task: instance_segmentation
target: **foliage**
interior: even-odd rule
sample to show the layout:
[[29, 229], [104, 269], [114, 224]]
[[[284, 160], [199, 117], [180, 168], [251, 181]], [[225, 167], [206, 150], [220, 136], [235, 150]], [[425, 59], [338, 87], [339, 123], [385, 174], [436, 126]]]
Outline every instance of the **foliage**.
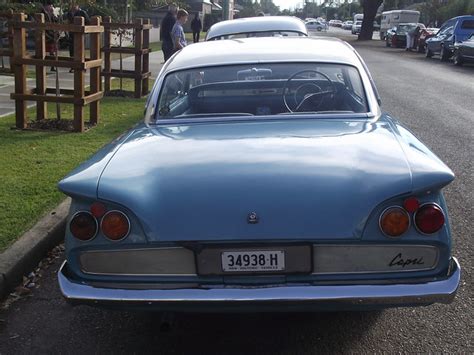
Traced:
[[86, 12], [87, 12], [89, 16], [100, 16], [102, 17], [109, 16], [111, 17], [113, 21], [118, 19], [119, 16], [116, 10], [110, 6], [106, 6], [95, 3], [89, 3], [82, 7]]
[[249, 0], [236, 0], [235, 2], [243, 7], [238, 16], [242, 18], [245, 17], [252, 17], [257, 15], [262, 12], [266, 14], [275, 15], [281, 14], [279, 7], [274, 4], [272, 0], [260, 0], [260, 2]]
[[325, 2], [320, 5], [315, 4], [317, 3], [308, 2], [303, 9], [302, 17], [305, 18], [311, 17], [310, 18], [324, 17], [328, 20], [334, 19], [347, 20], [352, 19], [354, 14], [361, 12], [361, 8], [359, 3], [355, 2], [349, 3], [348, 2], [344, 3], [338, 7], [333, 7], [329, 2]]

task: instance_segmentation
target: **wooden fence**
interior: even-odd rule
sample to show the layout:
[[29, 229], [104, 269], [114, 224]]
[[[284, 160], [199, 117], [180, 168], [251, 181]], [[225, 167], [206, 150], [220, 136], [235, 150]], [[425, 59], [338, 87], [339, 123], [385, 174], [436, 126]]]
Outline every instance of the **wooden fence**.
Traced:
[[9, 63], [13, 52], [13, 45], [12, 38], [13, 34], [12, 29], [10, 22], [14, 12], [11, 10], [5, 12], [0, 12], [0, 20], [2, 27], [0, 31], [0, 42], [1, 40], [0, 53], [1, 60], [0, 69], [0, 73], [10, 73], [12, 72], [10, 64], [6, 65], [6, 57]]
[[[112, 23], [110, 17], [104, 17], [103, 21], [104, 31], [104, 45], [103, 49], [104, 55], [104, 68], [101, 75], [104, 76], [104, 88], [105, 94], [109, 93], [111, 89], [111, 77], [124, 78], [132, 78], [135, 82], [134, 97], [139, 98], [149, 93], [148, 79], [151, 75], [149, 68], [149, 56], [150, 50], [149, 46], [150, 40], [150, 30], [152, 26], [149, 19], [137, 19], [132, 23]], [[135, 56], [134, 65], [134, 70], [128, 70], [112, 69], [111, 53], [133, 54]], [[112, 36], [112, 32], [119, 30], [133, 30], [133, 39], [134, 47], [112, 46], [111, 42]]]
[[[102, 62], [100, 49], [101, 45], [100, 35], [104, 30], [99, 17], [92, 17], [89, 25], [85, 25], [83, 17], [75, 17], [73, 24], [45, 23], [44, 14], [35, 14], [35, 21], [26, 21], [25, 14], [14, 14], [12, 22], [13, 34], [13, 54], [11, 62], [15, 77], [15, 93], [11, 93], [11, 98], [15, 100], [16, 118], [16, 128], [25, 129], [28, 125], [26, 101], [36, 101], [37, 120], [47, 119], [47, 102], [74, 104], [73, 125], [74, 131], [83, 132], [85, 128], [84, 121], [84, 109], [85, 105], [90, 105], [90, 124], [97, 124], [99, 119], [99, 101], [103, 96], [100, 73]], [[57, 34], [62, 31], [74, 34], [74, 57], [64, 56], [52, 56], [46, 55], [45, 37], [45, 31], [52, 31]], [[47, 88], [46, 69], [49, 65], [59, 68], [69, 68], [74, 70], [74, 89]], [[26, 70], [27, 65], [35, 65], [36, 75], [36, 89], [27, 89]], [[35, 55], [28, 54], [26, 50], [26, 29], [34, 30], [35, 36]], [[85, 52], [85, 34], [90, 34], [90, 56], [86, 59]], [[86, 92], [85, 73], [90, 69], [90, 88]]]

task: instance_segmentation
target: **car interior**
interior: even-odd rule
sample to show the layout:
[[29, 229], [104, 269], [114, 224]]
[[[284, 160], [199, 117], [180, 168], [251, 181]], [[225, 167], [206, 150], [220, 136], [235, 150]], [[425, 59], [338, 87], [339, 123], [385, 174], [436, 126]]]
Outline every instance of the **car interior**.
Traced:
[[[181, 118], [192, 116], [245, 115], [269, 115], [307, 113], [367, 113], [368, 108], [361, 80], [357, 69], [348, 66], [330, 67], [312, 67], [304, 66], [295, 71], [289, 73], [287, 67], [279, 72], [278, 68], [271, 67], [249, 68], [236, 68], [230, 80], [221, 80], [229, 76], [229, 68], [224, 68], [190, 73], [166, 80], [159, 101], [158, 119]], [[200, 79], [195, 80], [196, 76]]]

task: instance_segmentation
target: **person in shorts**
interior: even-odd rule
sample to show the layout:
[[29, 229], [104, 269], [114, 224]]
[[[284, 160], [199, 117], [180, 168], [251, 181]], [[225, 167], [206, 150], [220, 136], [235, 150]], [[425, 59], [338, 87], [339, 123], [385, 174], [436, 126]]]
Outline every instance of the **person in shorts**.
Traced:
[[183, 26], [187, 21], [189, 15], [187, 11], [183, 9], [179, 9], [177, 13], [177, 19], [175, 24], [171, 32], [171, 37], [173, 41], [174, 52], [178, 51], [184, 48], [187, 44], [185, 37]]

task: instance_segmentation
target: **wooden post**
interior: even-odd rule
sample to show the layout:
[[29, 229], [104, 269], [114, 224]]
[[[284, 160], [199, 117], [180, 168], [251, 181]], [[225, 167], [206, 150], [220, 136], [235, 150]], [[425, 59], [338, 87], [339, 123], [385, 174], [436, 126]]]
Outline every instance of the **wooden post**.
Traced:
[[[90, 59], [93, 60], [100, 59], [101, 55], [100, 50], [100, 33], [91, 33], [90, 50]], [[100, 83], [101, 79], [100, 72], [100, 67], [95, 67], [90, 69], [90, 94], [96, 93], [100, 91]], [[99, 119], [99, 100], [90, 103], [90, 120], [91, 124], [97, 124]], [[91, 18], [90, 25], [95, 26], [100, 26], [100, 17], [95, 16]]]
[[[83, 100], [85, 93], [85, 70], [75, 69], [74, 72], [74, 97], [76, 102], [74, 104], [74, 119], [73, 124], [75, 132], [84, 132], [84, 119], [83, 117], [84, 105], [79, 101]], [[74, 32], [74, 63], [84, 63], [85, 59], [84, 37], [84, 33], [80, 32]], [[85, 24], [84, 18], [76, 16], [74, 19], [74, 25], [84, 26]]]
[[142, 82], [143, 80], [141, 76], [142, 72], [142, 60], [143, 52], [142, 54], [143, 44], [143, 19], [135, 19], [134, 24], [137, 26], [134, 28], [135, 38], [135, 51], [136, 49], [135, 56], [135, 98], [140, 98], [142, 95]]
[[[104, 70], [107, 74], [111, 72], [111, 54], [110, 50], [111, 44], [111, 31], [110, 26], [106, 25], [111, 23], [111, 16], [107, 16], [103, 18], [104, 30], [104, 62], [105, 60], [104, 66]], [[105, 93], [109, 93], [111, 89], [111, 78], [108, 74], [104, 78], [104, 89]]]
[[[26, 51], [26, 33], [25, 29], [14, 26], [13, 35], [13, 59], [23, 59]], [[26, 66], [21, 63], [19, 64], [14, 64], [15, 84], [15, 94], [26, 94]], [[27, 127], [27, 119], [26, 104], [25, 100], [19, 98], [15, 100], [16, 122], [16, 128], [23, 129]], [[25, 13], [13, 14], [13, 22], [20, 23], [25, 21]]]
[[[149, 50], [150, 40], [150, 28], [145, 28], [143, 34], [143, 48]], [[143, 65], [142, 72], [146, 74], [149, 70], [149, 51], [147, 51], [147, 52], [143, 54]], [[142, 88], [142, 95], [147, 95], [149, 91], [149, 79], [150, 78], [146, 77], [143, 79]], [[144, 22], [145, 25], [150, 25], [150, 19], [145, 19]]]
[[[45, 31], [39, 27], [35, 32], [35, 59], [45, 59], [46, 52], [45, 43]], [[42, 95], [46, 95], [46, 89], [47, 85], [46, 80], [46, 67], [41, 65], [35, 66], [36, 72], [36, 94]], [[36, 111], [37, 109], [37, 120], [42, 120], [47, 118], [47, 105], [46, 101], [38, 101]], [[40, 24], [44, 24], [45, 22], [44, 14], [37, 13], [39, 14], [35, 14], [35, 18], [36, 22]]]

